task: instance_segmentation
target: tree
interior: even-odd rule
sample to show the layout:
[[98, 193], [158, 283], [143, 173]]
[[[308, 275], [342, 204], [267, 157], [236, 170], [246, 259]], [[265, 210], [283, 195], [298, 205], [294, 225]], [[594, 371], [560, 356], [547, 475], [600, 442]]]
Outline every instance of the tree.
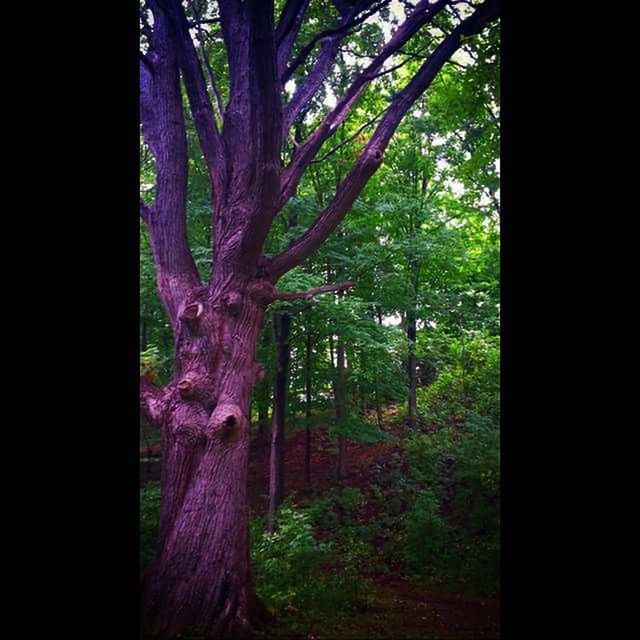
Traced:
[[[140, 115], [144, 141], [155, 161], [154, 203], [140, 202], [140, 215], [148, 226], [160, 299], [175, 338], [173, 377], [162, 389], [143, 377], [140, 382], [142, 411], [146, 419], [160, 428], [162, 443], [161, 503], [158, 552], [143, 581], [143, 602], [149, 631], [167, 639], [189, 628], [215, 638], [251, 634], [260, 609], [252, 588], [249, 564], [246, 491], [251, 393], [265, 371], [254, 357], [267, 306], [278, 299], [308, 299], [321, 292], [347, 289], [351, 283], [325, 285], [300, 293], [281, 293], [275, 286], [279, 279], [314, 253], [341, 222], [367, 182], [382, 163], [386, 146], [406, 113], [456, 51], [499, 15], [499, 0], [486, 0], [480, 4], [442, 0], [405, 3], [408, 15], [304, 140], [290, 140], [289, 131], [302, 120], [335, 66], [340, 46], [378, 12], [386, 11], [389, 0], [334, 2], [335, 23], [312, 36], [304, 46], [296, 42], [299, 34], [308, 34], [313, 26], [304, 22], [312, 3], [308, 0], [287, 0], [275, 20], [273, 2], [253, 0], [192, 1], [186, 7], [178, 0], [148, 0], [141, 10], [143, 49], [140, 56]], [[264, 254], [265, 240], [278, 213], [293, 196], [305, 172], [376, 80], [402, 66], [415, 69], [408, 82], [394, 93], [331, 200], [304, 232], [276, 256]], [[202, 278], [189, 246], [186, 209], [189, 170], [187, 128], [192, 119], [210, 181], [212, 265], [208, 283]], [[433, 36], [442, 40], [426, 57], [411, 54], [398, 65], [387, 66], [423, 27], [433, 27]], [[225, 48], [227, 65], [220, 72], [220, 49]], [[284, 86], [294, 79], [293, 96]], [[185, 110], [182, 85], [189, 103]]]

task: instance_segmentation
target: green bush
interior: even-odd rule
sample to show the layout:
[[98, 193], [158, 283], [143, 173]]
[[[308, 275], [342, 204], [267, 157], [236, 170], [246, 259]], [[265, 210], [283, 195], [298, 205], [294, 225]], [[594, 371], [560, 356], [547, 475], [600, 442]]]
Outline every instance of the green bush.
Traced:
[[405, 547], [405, 556], [408, 567], [420, 573], [430, 569], [440, 572], [443, 567], [449, 534], [449, 528], [439, 513], [440, 507], [438, 499], [432, 491], [424, 491], [418, 494], [414, 507], [407, 516]]
[[405, 444], [413, 475], [427, 489], [419, 493], [415, 503], [406, 520], [404, 558], [408, 568], [420, 574], [461, 580], [469, 584], [473, 589], [485, 592], [497, 591], [499, 579], [500, 521], [500, 470], [499, 427], [492, 419], [471, 413], [461, 429], [443, 428], [431, 434], [411, 434]]
[[155, 554], [155, 548], [157, 540], [159, 524], [160, 504], [160, 488], [159, 483], [149, 483], [140, 490], [140, 562], [142, 569], [152, 560]]
[[405, 446], [412, 472], [418, 480], [422, 482], [433, 492], [440, 497], [443, 490], [442, 482], [445, 477], [445, 470], [452, 461], [456, 446], [454, 431], [450, 428], [443, 428], [434, 433], [427, 435], [419, 433], [411, 433], [406, 441]]
[[303, 510], [297, 510], [288, 503], [284, 503], [277, 513], [275, 532], [269, 533], [263, 530], [261, 520], [253, 519], [252, 524], [252, 560], [257, 592], [273, 612], [282, 613], [288, 610], [338, 611], [351, 609], [358, 604], [361, 594], [358, 587], [359, 579], [353, 571], [347, 570], [333, 573], [324, 569], [332, 564], [333, 557], [331, 545], [317, 541], [314, 536], [311, 513]]
[[499, 420], [500, 368], [500, 353], [496, 338], [488, 338], [478, 335], [467, 338], [464, 344], [460, 340], [451, 342], [454, 357], [451, 363], [442, 370], [430, 386], [417, 388], [417, 411], [420, 420], [437, 426], [444, 426], [454, 423], [460, 424], [465, 422], [472, 413], [486, 417], [496, 422]]
[[335, 502], [343, 508], [344, 510], [353, 512], [361, 506], [365, 502], [366, 498], [360, 489], [352, 487], [345, 487], [340, 494], [336, 495]]
[[334, 439], [343, 436], [355, 442], [366, 444], [372, 444], [384, 441], [388, 439], [387, 434], [379, 429], [377, 425], [364, 419], [357, 415], [350, 415], [336, 421], [329, 429], [329, 436]]

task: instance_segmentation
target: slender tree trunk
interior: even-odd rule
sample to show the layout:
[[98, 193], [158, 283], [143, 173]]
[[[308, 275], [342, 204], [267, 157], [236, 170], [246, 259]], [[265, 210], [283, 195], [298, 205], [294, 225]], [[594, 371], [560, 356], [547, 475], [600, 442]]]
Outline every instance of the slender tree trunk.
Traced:
[[258, 431], [257, 438], [260, 445], [264, 445], [270, 441], [269, 435], [270, 435], [268, 426], [269, 424], [269, 416], [268, 405], [266, 401], [262, 400], [258, 406]]
[[335, 389], [336, 385], [335, 384], [335, 356], [334, 341], [333, 336], [331, 333], [328, 337], [329, 346], [330, 364], [332, 372], [332, 386], [335, 397]]
[[[381, 406], [379, 396], [379, 390], [377, 377], [376, 376], [375, 387], [375, 404], [377, 420], [378, 428], [382, 431], [382, 423], [383, 425]], [[377, 312], [379, 326], [382, 326], [382, 316], [379, 306]]]
[[275, 512], [284, 499], [285, 424], [287, 401], [288, 370], [290, 355], [289, 337], [290, 333], [290, 316], [286, 313], [276, 313], [274, 317], [274, 325], [277, 355], [277, 365], [274, 389], [274, 400], [270, 455], [269, 506], [268, 517], [269, 529], [273, 531]]
[[308, 329], [306, 339], [305, 377], [306, 396], [305, 403], [306, 416], [305, 461], [305, 478], [307, 486], [311, 489], [311, 421], [312, 413], [311, 409], [312, 395], [312, 335]]
[[379, 429], [382, 430], [382, 423], [383, 425], [381, 405], [379, 398], [379, 392], [376, 386], [375, 393], [375, 404], [377, 423]]
[[[408, 375], [408, 404], [407, 421], [409, 429], [415, 429], [416, 425], [417, 403], [416, 395], [417, 391], [416, 331], [417, 301], [419, 282], [419, 265], [415, 253], [415, 249], [412, 248], [409, 258], [410, 274], [410, 298], [406, 318], [406, 332], [408, 343], [407, 371]], [[414, 245], [416, 239], [418, 222], [412, 210], [409, 223], [410, 237], [410, 245]]]
[[416, 398], [417, 388], [417, 374], [416, 367], [417, 363], [416, 354], [416, 314], [414, 308], [409, 308], [407, 315], [407, 324], [408, 354], [408, 427], [413, 430], [416, 425], [417, 402]]
[[[337, 357], [335, 395], [335, 402], [336, 420], [339, 422], [346, 417], [345, 376], [345, 356], [344, 343], [340, 335], [338, 336], [336, 353]], [[347, 468], [346, 457], [346, 436], [340, 435], [338, 439], [338, 448], [337, 479], [343, 479], [346, 475]]]
[[[257, 387], [254, 396], [257, 400], [258, 408], [258, 430], [257, 439], [260, 446], [266, 446], [270, 444], [269, 413], [269, 407], [271, 400], [271, 396], [272, 382], [270, 378], [265, 378]], [[263, 347], [268, 350], [271, 348], [271, 331], [262, 331]]]

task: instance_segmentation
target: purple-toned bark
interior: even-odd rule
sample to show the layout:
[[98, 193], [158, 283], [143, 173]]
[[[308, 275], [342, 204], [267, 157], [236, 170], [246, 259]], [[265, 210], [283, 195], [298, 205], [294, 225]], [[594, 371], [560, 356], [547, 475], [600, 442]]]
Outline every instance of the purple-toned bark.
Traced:
[[[229, 94], [219, 127], [181, 1], [177, 0], [148, 0], [154, 21], [144, 24], [150, 47], [140, 59], [140, 114], [144, 138], [156, 161], [155, 202], [140, 205], [140, 216], [149, 227], [160, 298], [173, 328], [175, 347], [175, 373], [170, 383], [161, 389], [142, 379], [140, 393], [141, 412], [161, 430], [162, 452], [160, 532], [156, 558], [143, 578], [144, 621], [148, 631], [165, 640], [194, 629], [209, 638], [250, 637], [264, 613], [254, 594], [250, 573], [246, 498], [251, 396], [254, 385], [264, 375], [264, 367], [255, 361], [256, 345], [268, 304], [277, 299], [307, 298], [327, 290], [343, 291], [352, 284], [328, 285], [296, 294], [277, 292], [275, 285], [280, 277], [314, 252], [341, 221], [367, 181], [382, 162], [384, 150], [401, 119], [461, 43], [461, 36], [477, 33], [498, 14], [498, 1], [487, 0], [456, 28], [429, 57], [409, 84], [393, 99], [361, 155], [311, 227], [277, 257], [264, 256], [262, 248], [275, 216], [295, 191], [303, 173], [386, 61], [423, 25], [450, 2], [420, 2], [378, 56], [345, 93], [315, 132], [302, 142], [288, 167], [281, 167], [281, 147], [291, 124], [326, 79], [339, 44], [348, 32], [386, 2], [336, 2], [341, 18], [321, 47], [313, 69], [287, 106], [281, 103], [283, 81], [298, 62], [290, 59], [309, 1], [288, 0], [276, 24], [272, 3], [265, 0], [218, 0], [219, 21], [227, 52], [230, 80]], [[201, 282], [187, 240], [186, 210], [188, 169], [187, 142], [180, 79], [184, 85], [203, 156], [208, 166], [212, 189], [213, 268], [209, 282]], [[316, 43], [301, 50], [308, 58]]]

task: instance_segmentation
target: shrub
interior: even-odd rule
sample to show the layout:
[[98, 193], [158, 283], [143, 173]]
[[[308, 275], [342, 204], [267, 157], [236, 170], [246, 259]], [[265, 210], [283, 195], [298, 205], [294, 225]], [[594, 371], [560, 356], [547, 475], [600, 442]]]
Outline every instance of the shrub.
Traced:
[[[427, 490], [419, 493], [413, 508], [408, 515], [405, 530], [405, 560], [408, 567], [419, 573], [463, 580], [477, 590], [489, 592], [497, 591], [499, 578], [500, 520], [499, 498], [500, 490], [499, 473], [500, 457], [498, 425], [490, 418], [471, 413], [461, 429], [443, 428], [433, 434], [411, 434], [405, 444], [413, 475]], [[442, 516], [443, 506], [446, 506], [447, 519]]]
[[440, 372], [433, 383], [427, 387], [417, 388], [417, 411], [421, 420], [437, 426], [444, 426], [454, 423], [460, 424], [465, 422], [473, 412], [491, 419], [496, 422], [499, 420], [499, 402], [500, 384], [499, 349], [496, 339], [476, 335], [466, 339], [463, 349], [461, 341], [453, 341], [453, 349], [456, 355], [452, 362]]
[[365, 502], [365, 497], [360, 489], [352, 487], [345, 487], [335, 500], [337, 504], [347, 511], [354, 511]]
[[407, 519], [405, 546], [405, 557], [408, 567], [420, 573], [424, 573], [428, 568], [441, 572], [445, 564], [445, 556], [449, 532], [449, 528], [439, 513], [440, 506], [438, 499], [432, 491], [424, 491], [418, 494], [414, 507], [409, 513]]
[[413, 433], [409, 435], [405, 445], [412, 472], [417, 479], [425, 484], [433, 492], [440, 497], [442, 493], [442, 482], [444, 478], [446, 469], [452, 462], [456, 444], [453, 430], [449, 428], [443, 428], [432, 434]]
[[286, 501], [278, 511], [275, 530], [272, 534], [262, 530], [262, 521], [256, 519], [252, 520], [252, 559], [257, 593], [267, 604], [272, 611], [281, 613], [291, 610], [340, 611], [352, 608], [357, 605], [361, 595], [358, 585], [358, 578], [350, 569], [331, 574], [322, 569], [332, 561], [331, 545], [317, 541], [314, 536], [311, 515], [306, 511], [295, 509]]
[[155, 554], [155, 547], [158, 534], [160, 507], [160, 488], [159, 483], [151, 483], [140, 489], [140, 562], [142, 569], [152, 560]]

